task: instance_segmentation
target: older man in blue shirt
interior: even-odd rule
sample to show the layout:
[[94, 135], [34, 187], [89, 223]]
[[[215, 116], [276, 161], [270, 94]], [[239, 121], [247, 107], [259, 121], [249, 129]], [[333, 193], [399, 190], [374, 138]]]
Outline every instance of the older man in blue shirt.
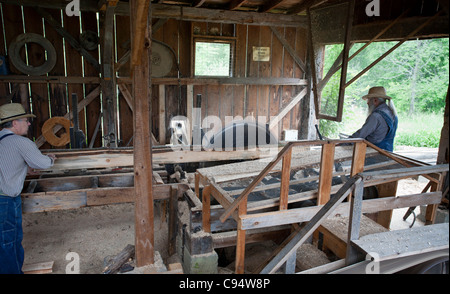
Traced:
[[361, 128], [350, 136], [352, 138], [362, 138], [372, 143], [378, 147], [389, 151], [393, 151], [394, 145], [394, 139], [398, 124], [398, 118], [393, 104], [391, 100], [391, 97], [386, 95], [386, 91], [384, 87], [374, 87], [369, 90], [368, 94], [362, 97], [362, 99], [366, 100], [369, 108], [369, 115]]

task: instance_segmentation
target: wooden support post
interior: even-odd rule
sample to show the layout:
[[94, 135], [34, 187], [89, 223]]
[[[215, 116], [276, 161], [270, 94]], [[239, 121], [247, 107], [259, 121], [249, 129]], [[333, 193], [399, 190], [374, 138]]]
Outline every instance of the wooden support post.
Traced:
[[187, 100], [186, 104], [187, 109], [186, 110], [186, 116], [189, 123], [189, 126], [187, 130], [186, 135], [188, 139], [189, 144], [192, 144], [192, 138], [193, 118], [193, 109], [194, 105], [193, 92], [193, 85], [187, 85], [186, 88], [187, 95], [186, 100]]
[[320, 167], [319, 181], [318, 194], [317, 205], [322, 205], [328, 202], [330, 198], [330, 194], [332, 181], [332, 175], [334, 166], [334, 162], [335, 144], [333, 143], [327, 143], [322, 146], [321, 160]]
[[295, 274], [296, 260], [297, 255], [295, 250], [294, 252], [290, 254], [290, 255], [286, 261], [285, 265], [283, 266], [285, 267], [284, 270], [285, 274]]
[[347, 245], [346, 260], [345, 258], [346, 265], [350, 265], [356, 262], [358, 258], [358, 253], [356, 249], [352, 245], [351, 240], [358, 240], [359, 238], [360, 227], [362, 211], [362, 201], [364, 185], [364, 181], [360, 181], [355, 183], [351, 196], [349, 222]]
[[[425, 224], [427, 225], [434, 224], [436, 215], [436, 210], [438, 206], [438, 204], [429, 204], [431, 205], [427, 205], [425, 216]], [[439, 174], [439, 183], [431, 183], [431, 187], [430, 190], [431, 192], [442, 191], [443, 183], [445, 176], [446, 173], [442, 173], [444, 174]]]
[[210, 215], [211, 213], [210, 208], [210, 204], [211, 186], [209, 185], [204, 187], [202, 194], [202, 222], [203, 230], [206, 232], [211, 232], [211, 228]]
[[288, 205], [288, 196], [289, 192], [290, 176], [291, 162], [292, 148], [290, 148], [283, 157], [282, 162], [281, 186], [280, 191], [280, 199], [279, 210], [283, 210], [287, 209]]
[[[394, 182], [384, 183], [386, 184], [377, 185], [378, 193], [378, 198], [391, 197], [396, 195], [398, 181], [392, 181]], [[386, 210], [378, 212], [377, 218], [377, 222], [386, 228], [389, 229], [392, 217], [393, 210]]]
[[166, 117], [165, 94], [165, 86], [166, 85], [163, 84], [159, 85], [159, 142], [162, 146], [166, 144], [166, 125], [165, 121]]
[[352, 161], [351, 172], [350, 176], [353, 176], [359, 173], [364, 171], [365, 156], [366, 154], [367, 145], [363, 142], [358, 142], [354, 145]]
[[[363, 142], [358, 142], [354, 144], [351, 169], [350, 176], [352, 177], [359, 173], [363, 172], [364, 170], [365, 157], [366, 153], [367, 145]], [[351, 195], [350, 193], [348, 201], [349, 200], [350, 200]]]
[[102, 69], [102, 77], [103, 75], [101, 86], [102, 86], [103, 102], [103, 133], [106, 137], [105, 145], [109, 147], [117, 147], [118, 145], [117, 127], [116, 126], [117, 118], [116, 85], [116, 81], [114, 69], [114, 45], [113, 35], [114, 31], [114, 14], [115, 6], [113, 6], [108, 3], [104, 17], [103, 40]]
[[200, 175], [197, 171], [195, 174], [195, 196], [196, 194], [197, 198], [201, 198], [199, 197], [200, 195], [200, 189], [199, 191], [200, 187], [199, 188], [200, 184]]
[[[141, 1], [134, 0], [130, 1], [130, 15], [139, 15], [142, 17], [131, 17], [131, 23], [132, 51], [140, 53], [138, 62], [133, 63], [132, 72], [132, 79], [134, 103], [134, 173], [135, 205], [135, 235], [136, 257], [136, 265], [139, 267], [154, 263], [154, 225], [152, 179], [153, 174], [152, 167], [152, 151], [151, 128], [151, 91], [150, 80], [151, 64], [149, 64], [149, 57], [151, 54], [151, 30], [147, 23], [148, 13], [139, 12]], [[148, 44], [132, 41], [138, 34], [143, 38], [147, 36]], [[144, 47], [142, 48], [133, 48], [137, 45]], [[144, 31], [137, 29], [141, 27]], [[146, 4], [150, 7], [150, 2]]]
[[171, 255], [175, 253], [176, 251], [176, 236], [177, 232], [176, 232], [178, 213], [178, 198], [179, 188], [175, 188], [171, 186], [170, 187], [169, 192], [170, 196], [169, 201], [169, 220], [168, 233], [169, 237], [168, 248], [168, 254]]
[[241, 215], [245, 215], [247, 212], [247, 198], [244, 198], [238, 208], [239, 220], [238, 222], [237, 235], [236, 256], [235, 261], [235, 273], [238, 274], [243, 274], [244, 272], [245, 249], [245, 245], [246, 231], [241, 229], [240, 224], [240, 217]]

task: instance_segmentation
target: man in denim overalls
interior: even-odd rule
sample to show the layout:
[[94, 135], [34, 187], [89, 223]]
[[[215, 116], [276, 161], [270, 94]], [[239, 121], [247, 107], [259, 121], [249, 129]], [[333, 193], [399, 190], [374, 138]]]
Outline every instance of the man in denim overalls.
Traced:
[[22, 221], [22, 204], [20, 195], [29, 168], [34, 169], [46, 169], [53, 165], [55, 158], [54, 154], [43, 155], [37, 147], [35, 143], [26, 137], [30, 125], [29, 118], [36, 117], [32, 114], [27, 114], [21, 104], [15, 103], [8, 103], [0, 106], [0, 221], [0, 274], [21, 274], [24, 258], [24, 250], [21, 243], [23, 238]]
[[362, 138], [372, 143], [378, 147], [388, 151], [393, 151], [394, 147], [394, 139], [398, 124], [398, 118], [392, 100], [392, 98], [386, 95], [386, 91], [384, 87], [374, 87], [369, 90], [368, 94], [362, 97], [362, 99], [366, 100], [369, 108], [369, 115], [361, 128], [350, 136], [352, 138]]

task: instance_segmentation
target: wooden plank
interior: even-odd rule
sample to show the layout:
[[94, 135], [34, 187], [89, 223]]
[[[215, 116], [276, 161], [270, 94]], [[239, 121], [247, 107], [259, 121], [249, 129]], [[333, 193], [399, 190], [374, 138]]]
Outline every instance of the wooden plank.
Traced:
[[[105, 151], [97, 154], [90, 154], [86, 151], [65, 153], [66, 152], [54, 152], [57, 156], [54, 166], [47, 170], [55, 171], [60, 170], [87, 169], [96, 168], [119, 167], [134, 166], [134, 161], [132, 151], [128, 151], [124, 150], [123, 152], [114, 153]], [[230, 160], [250, 160], [269, 157], [272, 155], [269, 151], [256, 149], [255, 151], [213, 151], [209, 152], [203, 151], [169, 151], [153, 153], [153, 164], [185, 163], [188, 162], [204, 162]]]
[[24, 213], [33, 213], [38, 212], [59, 210], [66, 209], [71, 209], [86, 206], [86, 191], [65, 191], [63, 192], [55, 192], [37, 193], [25, 195], [22, 195], [23, 203], [23, 209]]
[[334, 163], [335, 145], [334, 143], [327, 143], [322, 146], [321, 158], [320, 165], [319, 184], [318, 191], [318, 197], [317, 204], [320, 205], [324, 204], [329, 201], [332, 181], [332, 175], [334, 167]]
[[32, 264], [27, 264], [23, 265], [22, 270], [24, 274], [43, 274], [52, 273], [53, 269], [54, 261], [50, 261], [48, 262], [43, 262]]
[[102, 273], [105, 274], [113, 274], [119, 271], [122, 266], [131, 258], [134, 256], [135, 252], [135, 246], [130, 244], [128, 244], [124, 249], [109, 262], [108, 263]]
[[[386, 170], [365, 172], [361, 173], [365, 181], [370, 181], [390, 179], [391, 182], [399, 179], [419, 175], [425, 175], [433, 173], [437, 173], [448, 172], [449, 168], [449, 164], [440, 164], [438, 165], [428, 166], [408, 167], [410, 168], [392, 169]], [[432, 180], [435, 181], [435, 179]]]
[[[241, 217], [241, 227], [246, 230], [281, 225], [310, 221], [313, 216], [316, 215], [323, 205], [317, 206], [271, 212], [250, 214]], [[393, 197], [365, 200], [362, 203], [362, 213], [371, 213], [385, 210], [430, 204], [440, 203], [442, 194], [439, 192], [432, 192], [434, 193], [416, 194], [407, 196]], [[349, 203], [342, 203], [334, 212], [331, 216], [337, 215], [348, 216], [349, 214]]]
[[352, 243], [365, 252], [371, 255], [376, 261], [380, 261], [407, 256], [449, 248], [449, 227], [448, 223], [443, 223], [441, 224], [431, 225], [420, 227], [416, 227], [403, 230], [397, 230], [369, 235], [361, 237], [359, 240], [354, 240]]

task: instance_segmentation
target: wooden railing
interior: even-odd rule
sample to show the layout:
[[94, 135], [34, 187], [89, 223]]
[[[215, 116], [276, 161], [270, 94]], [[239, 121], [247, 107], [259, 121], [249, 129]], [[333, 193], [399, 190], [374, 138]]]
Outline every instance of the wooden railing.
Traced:
[[[313, 141], [301, 141], [289, 142], [267, 166], [261, 171], [235, 200], [214, 181], [204, 182], [204, 189], [202, 194], [203, 212], [203, 229], [210, 233], [210, 195], [217, 199], [225, 210], [220, 217], [221, 222], [227, 220], [232, 214], [237, 223], [236, 273], [244, 273], [245, 240], [246, 230], [307, 222], [309, 223], [301, 230], [297, 229], [282, 245], [280, 250], [267, 265], [260, 269], [262, 273], [270, 273], [276, 271], [281, 265], [286, 264], [286, 268], [295, 263], [293, 255], [295, 251], [330, 214], [350, 215], [351, 218], [358, 218], [356, 222], [350, 222], [350, 231], [353, 239], [358, 237], [361, 208], [365, 213], [396, 208], [430, 204], [434, 207], [441, 201], [441, 193], [430, 193], [411, 195], [398, 200], [393, 197], [372, 200], [362, 205], [362, 190], [364, 186], [386, 183], [413, 176], [422, 175], [430, 180], [435, 187], [434, 191], [439, 191], [439, 186], [442, 181], [442, 173], [448, 172], [448, 165], [442, 165], [430, 166], [395, 154], [381, 149], [362, 139], [349, 139], [345, 140]], [[313, 146], [322, 144], [317, 194], [317, 206], [294, 209], [288, 209], [291, 162], [293, 146]], [[278, 210], [268, 212], [247, 214], [247, 198], [267, 174], [269, 174], [280, 161], [282, 162], [280, 192]], [[335, 146], [339, 144], [353, 144], [353, 152], [351, 162], [350, 179], [337, 192], [335, 196], [330, 201], [330, 196], [336, 189], [332, 187], [333, 170], [335, 159]], [[386, 170], [363, 173], [367, 146], [408, 168], [397, 170]], [[341, 203], [347, 197], [351, 198], [349, 211], [348, 203]], [[349, 263], [352, 258], [351, 250], [348, 255]], [[198, 178], [195, 185], [198, 192]]]

